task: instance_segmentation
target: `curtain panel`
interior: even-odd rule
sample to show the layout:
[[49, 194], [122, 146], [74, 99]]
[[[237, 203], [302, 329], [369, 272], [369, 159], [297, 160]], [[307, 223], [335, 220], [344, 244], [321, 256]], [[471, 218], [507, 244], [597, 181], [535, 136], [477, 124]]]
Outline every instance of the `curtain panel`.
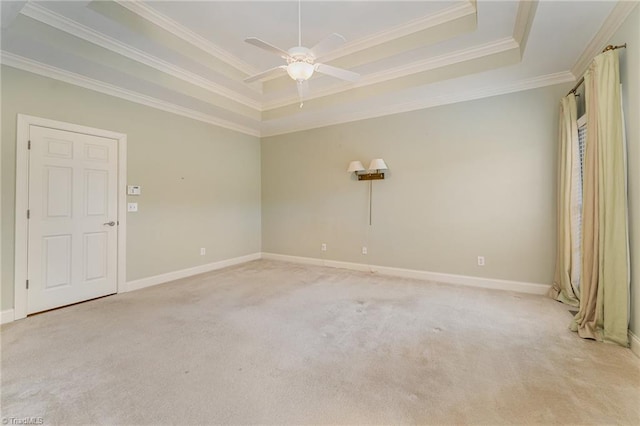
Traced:
[[629, 265], [625, 149], [619, 73], [618, 50], [611, 50], [595, 57], [585, 76], [585, 88], [587, 124], [587, 139], [584, 163], [582, 227], [582, 258], [579, 312], [572, 321], [571, 329], [578, 332], [581, 337], [614, 342], [628, 347], [629, 293]]
[[579, 170], [580, 166], [578, 140], [577, 114], [576, 99], [575, 94], [571, 93], [561, 100], [560, 112], [558, 158], [557, 215], [556, 265], [553, 284], [549, 292], [551, 297], [566, 304], [577, 307], [579, 303], [580, 252], [579, 247], [579, 224], [580, 216], [577, 191], [581, 188]]

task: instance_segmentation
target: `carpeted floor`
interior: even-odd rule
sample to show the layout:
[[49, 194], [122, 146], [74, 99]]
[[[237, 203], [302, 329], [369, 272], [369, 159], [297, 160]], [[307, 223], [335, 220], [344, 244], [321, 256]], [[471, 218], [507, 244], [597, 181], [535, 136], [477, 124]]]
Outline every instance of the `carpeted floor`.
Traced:
[[312, 424], [470, 424], [576, 423], [583, 424], [640, 424], [640, 361], [627, 349], [580, 339], [566, 328], [571, 317], [565, 306], [544, 297], [462, 287], [341, 270], [262, 260], [130, 293], [113, 296], [38, 315], [2, 327], [2, 418], [42, 417], [46, 424]]

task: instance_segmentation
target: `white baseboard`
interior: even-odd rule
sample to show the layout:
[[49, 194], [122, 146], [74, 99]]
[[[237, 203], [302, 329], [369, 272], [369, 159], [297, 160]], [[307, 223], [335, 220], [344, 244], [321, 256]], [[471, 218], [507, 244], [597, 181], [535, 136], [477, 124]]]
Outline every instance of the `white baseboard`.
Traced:
[[9, 309], [0, 312], [0, 324], [2, 324], [9, 323], [14, 321], [14, 309]]
[[637, 356], [640, 357], [640, 338], [631, 331], [629, 329], [628, 333], [631, 351]]
[[128, 281], [126, 285], [126, 291], [133, 291], [160, 284], [196, 275], [255, 260], [261, 259], [261, 253], [254, 253], [249, 255], [228, 259], [199, 266], [171, 272], [135, 280]]
[[530, 294], [541, 295], [545, 295], [551, 286], [547, 284], [531, 283], [525, 282], [486, 278], [440, 273], [425, 271], [355, 263], [321, 259], [285, 255], [262, 252], [262, 258], [267, 259], [338, 268], [377, 273], [384, 275], [424, 280], [482, 288], [511, 291]]

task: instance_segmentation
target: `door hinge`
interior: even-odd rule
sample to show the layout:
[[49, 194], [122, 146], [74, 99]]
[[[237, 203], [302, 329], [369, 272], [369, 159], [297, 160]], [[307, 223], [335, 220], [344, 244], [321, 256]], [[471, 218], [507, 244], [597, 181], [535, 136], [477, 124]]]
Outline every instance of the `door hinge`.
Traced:
[[30, 219], [30, 209], [28, 209], [27, 212], [27, 219]]
[[31, 142], [29, 139], [28, 144], [28, 150], [32, 149], [31, 148]]
[[29, 280], [26, 280], [26, 289], [29, 289]]

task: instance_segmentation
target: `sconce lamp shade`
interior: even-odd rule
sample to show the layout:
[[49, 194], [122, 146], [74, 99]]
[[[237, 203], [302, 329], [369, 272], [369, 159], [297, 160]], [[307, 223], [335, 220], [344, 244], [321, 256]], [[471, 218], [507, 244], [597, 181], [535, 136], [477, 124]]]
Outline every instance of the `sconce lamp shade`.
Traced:
[[370, 164], [369, 166], [369, 170], [387, 170], [388, 168], [386, 164], [383, 159], [379, 158], [380, 159], [373, 159]]
[[351, 161], [350, 163], [347, 171], [350, 172], [355, 172], [364, 171], [365, 169], [363, 165], [360, 161]]

